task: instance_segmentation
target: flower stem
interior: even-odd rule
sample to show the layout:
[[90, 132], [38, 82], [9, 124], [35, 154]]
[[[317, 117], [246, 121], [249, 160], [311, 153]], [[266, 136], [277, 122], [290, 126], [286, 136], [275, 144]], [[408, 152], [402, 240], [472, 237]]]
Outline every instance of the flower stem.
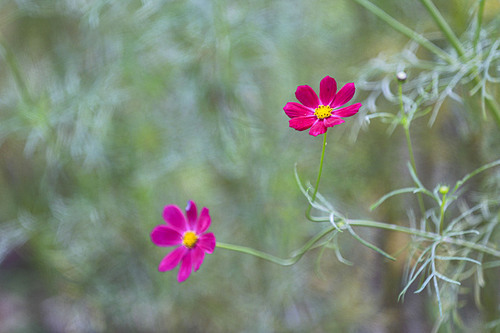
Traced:
[[[415, 173], [417, 172], [415, 159], [412, 147], [411, 138], [409, 128], [412, 121], [408, 118], [406, 113], [404, 109], [403, 97], [402, 86], [402, 82], [398, 80], [398, 90], [400, 105], [400, 110], [402, 117], [402, 123], [405, 133], [407, 145], [408, 150], [411, 164]], [[425, 206], [423, 200], [422, 194], [418, 191], [417, 196], [418, 204], [423, 218], [425, 215]]]
[[270, 262], [283, 266], [287, 266], [291, 265], [295, 263], [315, 244], [322, 238], [331, 232], [335, 230], [335, 227], [330, 227], [325, 229], [312, 238], [306, 243], [290, 257], [285, 259], [277, 257], [273, 255], [248, 247], [242, 246], [219, 242], [216, 243], [216, 247], [252, 255]]
[[444, 193], [442, 199], [440, 209], [440, 213], [439, 230], [439, 234], [442, 235], [443, 235], [444, 225], [444, 218], [445, 210], [444, 210], [446, 202], [446, 193]]
[[327, 132], [324, 132], [324, 137], [321, 156], [320, 163], [317, 180], [316, 183], [313, 194], [311, 198], [311, 202], [308, 207], [305, 214], [308, 220], [314, 221], [316, 220], [310, 215], [310, 213], [312, 207], [312, 203], [315, 201], [322, 173], [323, 164], [324, 160], [325, 150], [327, 143]]

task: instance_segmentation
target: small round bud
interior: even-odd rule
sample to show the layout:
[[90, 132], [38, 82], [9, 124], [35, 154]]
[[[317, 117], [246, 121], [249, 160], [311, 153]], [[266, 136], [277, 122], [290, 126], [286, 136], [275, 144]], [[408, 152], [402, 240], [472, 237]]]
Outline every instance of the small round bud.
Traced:
[[401, 82], [403, 82], [407, 80], [407, 74], [403, 71], [401, 71], [396, 74], [396, 76], [397, 80]]
[[449, 192], [449, 187], [444, 185], [442, 186], [440, 186], [439, 191], [440, 194], [445, 195]]

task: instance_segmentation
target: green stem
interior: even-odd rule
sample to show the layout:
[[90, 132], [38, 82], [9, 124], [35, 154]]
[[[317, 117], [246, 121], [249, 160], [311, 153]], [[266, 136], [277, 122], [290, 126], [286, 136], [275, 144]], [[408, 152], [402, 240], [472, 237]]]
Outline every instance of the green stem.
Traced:
[[436, 7], [431, 0], [419, 0], [426, 8], [429, 13], [430, 13], [434, 20], [450, 43], [457, 52], [457, 53], [461, 58], [465, 53], [462, 45], [444, 18]]
[[[500, 251], [484, 245], [464, 240], [440, 235], [435, 233], [423, 231], [411, 228], [386, 223], [367, 220], [347, 220], [346, 222], [351, 226], [355, 226], [375, 228], [396, 231], [404, 233], [429, 239], [430, 240], [437, 241], [441, 240], [447, 243], [466, 247], [474, 250], [492, 255], [496, 257], [500, 257]], [[324, 219], [324, 222], [328, 222], [330, 220]]]
[[[409, 128], [412, 121], [408, 118], [404, 109], [403, 98], [402, 86], [402, 82], [398, 80], [398, 89], [400, 105], [400, 110], [402, 117], [402, 123], [405, 133], [407, 145], [408, 150], [411, 164], [416, 174], [416, 170], [417, 172], [415, 159], [412, 147], [411, 138]], [[422, 195], [419, 191], [417, 196], [418, 204], [423, 218], [425, 215], [425, 207]]]
[[483, 15], [485, 4], [485, 0], [479, 0], [479, 2], [477, 14], [476, 29], [474, 35], [473, 43], [474, 51], [477, 47], [478, 41], [479, 41], [481, 28], [482, 24]]
[[[405, 133], [410, 159], [411, 164], [415, 172], [417, 171], [416, 166], [414, 154], [413, 152], [411, 139], [409, 130], [409, 126], [404, 126]], [[419, 191], [417, 194], [417, 198], [422, 217], [425, 216], [425, 207], [422, 195]]]
[[[342, 228], [346, 228], [356, 226], [382, 229], [400, 232], [428, 239], [432, 241], [441, 241], [447, 243], [466, 247], [473, 250], [495, 256], [500, 258], [500, 251], [484, 245], [460, 239], [444, 236], [434, 233], [406, 227], [381, 222], [366, 220], [346, 220], [347, 226], [342, 225], [342, 221], [337, 224]], [[289, 258], [280, 258], [270, 254], [248, 247], [219, 242], [216, 243], [216, 247], [238, 252], [251, 255], [282, 266], [288, 266], [295, 263], [322, 238], [328, 234], [336, 230], [335, 226], [325, 229], [312, 238], [306, 243]], [[327, 219], [323, 219], [322, 222], [331, 222]]]
[[446, 62], [451, 64], [455, 62], [455, 59], [427, 39], [421, 35], [412, 30], [393, 18], [382, 10], [367, 0], [354, 0], [378, 17], [384, 21], [397, 31], [401, 33], [419, 44], [436, 55], [445, 60]]
[[441, 205], [440, 208], [440, 215], [439, 230], [439, 234], [442, 235], [443, 235], [444, 225], [444, 220], [445, 210], [444, 210], [446, 202], [446, 193], [443, 194]]
[[324, 133], [324, 137], [321, 156], [320, 163], [317, 180], [316, 183], [313, 194], [311, 198], [311, 202], [308, 207], [305, 214], [307, 218], [308, 219], [312, 221], [316, 221], [310, 214], [310, 212], [312, 208], [312, 203], [315, 201], [318, 190], [321, 177], [322, 173], [323, 164], [324, 160], [325, 150], [327, 143], [327, 132]]
[[387, 223], [368, 220], [347, 220], [346, 222], [351, 226], [356, 226], [374, 228], [389, 230], [396, 231], [408, 234], [425, 238], [432, 240], [435, 240], [441, 237], [441, 236], [431, 232], [423, 231], [407, 227]]
[[270, 262], [283, 266], [287, 266], [291, 265], [295, 263], [316, 243], [322, 238], [331, 232], [335, 230], [335, 227], [331, 227], [322, 231], [312, 238], [306, 243], [297, 251], [291, 257], [283, 259], [267, 253], [247, 247], [225, 243], [219, 242], [216, 243], [216, 247], [252, 255]]

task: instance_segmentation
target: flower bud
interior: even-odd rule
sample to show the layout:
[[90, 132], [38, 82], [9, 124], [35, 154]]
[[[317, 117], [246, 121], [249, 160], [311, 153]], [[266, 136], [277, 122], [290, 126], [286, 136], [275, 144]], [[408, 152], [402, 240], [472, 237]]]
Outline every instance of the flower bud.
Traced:
[[443, 186], [440, 186], [439, 191], [440, 194], [445, 195], [449, 192], [449, 187], [445, 185], [441, 185]]
[[402, 71], [401, 71], [396, 74], [397, 81], [398, 80], [400, 82], [405, 82], [407, 80], [407, 76], [406, 72]]

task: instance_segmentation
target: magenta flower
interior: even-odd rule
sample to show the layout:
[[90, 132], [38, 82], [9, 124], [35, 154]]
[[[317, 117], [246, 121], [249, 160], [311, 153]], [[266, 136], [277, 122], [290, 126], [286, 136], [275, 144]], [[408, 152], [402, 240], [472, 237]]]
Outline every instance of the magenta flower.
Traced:
[[166, 223], [155, 227], [150, 234], [152, 242], [156, 245], [164, 247], [173, 246], [179, 246], [168, 254], [161, 262], [158, 269], [162, 272], [174, 269], [180, 263], [178, 275], [178, 282], [182, 282], [188, 278], [193, 270], [197, 271], [200, 267], [204, 259], [205, 253], [211, 253], [215, 250], [216, 241], [213, 233], [204, 233], [210, 227], [211, 221], [208, 209], [204, 206], [198, 218], [196, 205], [193, 201], [189, 201], [186, 210], [186, 218], [178, 206], [174, 205], [169, 205], [164, 208], [163, 217]]
[[289, 126], [299, 131], [303, 131], [310, 128], [309, 134], [315, 136], [326, 133], [328, 127], [331, 127], [346, 122], [342, 117], [350, 117], [357, 113], [362, 103], [358, 103], [345, 107], [341, 107], [351, 100], [355, 92], [354, 82], [344, 85], [337, 94], [337, 83], [331, 76], [325, 76], [320, 83], [320, 94], [319, 98], [314, 90], [309, 85], [298, 86], [295, 95], [300, 103], [292, 102], [288, 102], [283, 109], [290, 119]]

